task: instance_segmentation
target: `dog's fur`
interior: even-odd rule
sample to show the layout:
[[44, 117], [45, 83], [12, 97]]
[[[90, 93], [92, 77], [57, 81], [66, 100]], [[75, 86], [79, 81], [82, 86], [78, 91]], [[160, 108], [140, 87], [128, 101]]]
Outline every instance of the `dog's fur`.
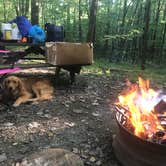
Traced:
[[39, 79], [33, 78], [21, 78], [14, 76], [8, 76], [3, 82], [3, 87], [5, 91], [14, 101], [14, 102], [13, 106], [16, 107], [23, 103], [30, 101], [37, 101], [48, 100], [52, 98], [53, 93], [54, 89], [49, 80], [43, 79], [37, 78]]

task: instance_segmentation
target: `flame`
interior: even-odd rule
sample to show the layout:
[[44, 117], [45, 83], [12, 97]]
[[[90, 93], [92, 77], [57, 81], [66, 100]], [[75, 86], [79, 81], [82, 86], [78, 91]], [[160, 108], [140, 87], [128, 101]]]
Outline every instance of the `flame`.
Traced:
[[120, 95], [118, 104], [125, 108], [130, 111], [129, 112], [130, 114], [129, 119], [132, 124], [134, 128], [134, 134], [142, 138], [146, 138], [147, 139], [152, 137], [154, 133], [155, 133], [160, 130], [162, 130], [164, 131], [163, 127], [161, 126], [157, 117], [157, 115], [154, 111], [154, 108], [156, 104], [156, 98], [157, 98], [159, 94], [154, 90], [149, 88], [150, 86], [150, 81], [148, 80], [143, 80], [140, 76], [138, 80], [139, 83], [137, 84], [132, 84], [129, 82], [127, 82], [128, 87], [127, 94]]

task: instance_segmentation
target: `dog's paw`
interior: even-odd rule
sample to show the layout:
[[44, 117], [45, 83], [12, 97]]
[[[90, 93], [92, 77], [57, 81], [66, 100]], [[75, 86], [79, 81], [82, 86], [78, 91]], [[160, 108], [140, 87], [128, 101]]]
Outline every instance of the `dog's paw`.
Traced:
[[21, 104], [16, 103], [15, 104], [14, 102], [13, 107], [17, 107]]
[[34, 101], [30, 104], [35, 105], [40, 104], [38, 103], [40, 102]]

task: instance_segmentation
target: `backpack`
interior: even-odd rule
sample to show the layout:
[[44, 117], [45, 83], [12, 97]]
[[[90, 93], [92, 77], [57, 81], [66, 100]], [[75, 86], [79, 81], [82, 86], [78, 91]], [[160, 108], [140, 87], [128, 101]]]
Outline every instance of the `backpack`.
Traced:
[[32, 37], [32, 43], [35, 44], [43, 42], [45, 42], [45, 33], [43, 29], [39, 26], [37, 25], [36, 25], [32, 26], [32, 27], [29, 31], [28, 37], [29, 36], [31, 39]]
[[64, 30], [63, 26], [57, 26], [54, 24], [47, 23], [45, 24], [46, 38], [46, 42], [51, 42], [60, 41], [60, 42], [64, 40]]

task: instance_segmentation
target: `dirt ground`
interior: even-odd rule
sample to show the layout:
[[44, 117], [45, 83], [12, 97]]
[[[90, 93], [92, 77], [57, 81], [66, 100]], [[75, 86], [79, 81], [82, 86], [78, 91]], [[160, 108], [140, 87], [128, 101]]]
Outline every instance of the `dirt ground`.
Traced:
[[[86, 166], [120, 166], [114, 154], [112, 146], [112, 141], [117, 129], [116, 122], [114, 118], [114, 109], [113, 104], [115, 101], [124, 84], [125, 75], [115, 73], [107, 74], [108, 75], [102, 74], [82, 73], [77, 76], [75, 85], [70, 86], [67, 80], [69, 79], [67, 73], [63, 73], [62, 77], [58, 81], [54, 80], [55, 90], [54, 98], [50, 101], [46, 101], [38, 103], [29, 103], [21, 105], [17, 109], [10, 106], [0, 105], [0, 166], [9, 166], [16, 162], [21, 161], [24, 157], [46, 148], [64, 148], [80, 156]], [[51, 79], [54, 76], [50, 76]]]

